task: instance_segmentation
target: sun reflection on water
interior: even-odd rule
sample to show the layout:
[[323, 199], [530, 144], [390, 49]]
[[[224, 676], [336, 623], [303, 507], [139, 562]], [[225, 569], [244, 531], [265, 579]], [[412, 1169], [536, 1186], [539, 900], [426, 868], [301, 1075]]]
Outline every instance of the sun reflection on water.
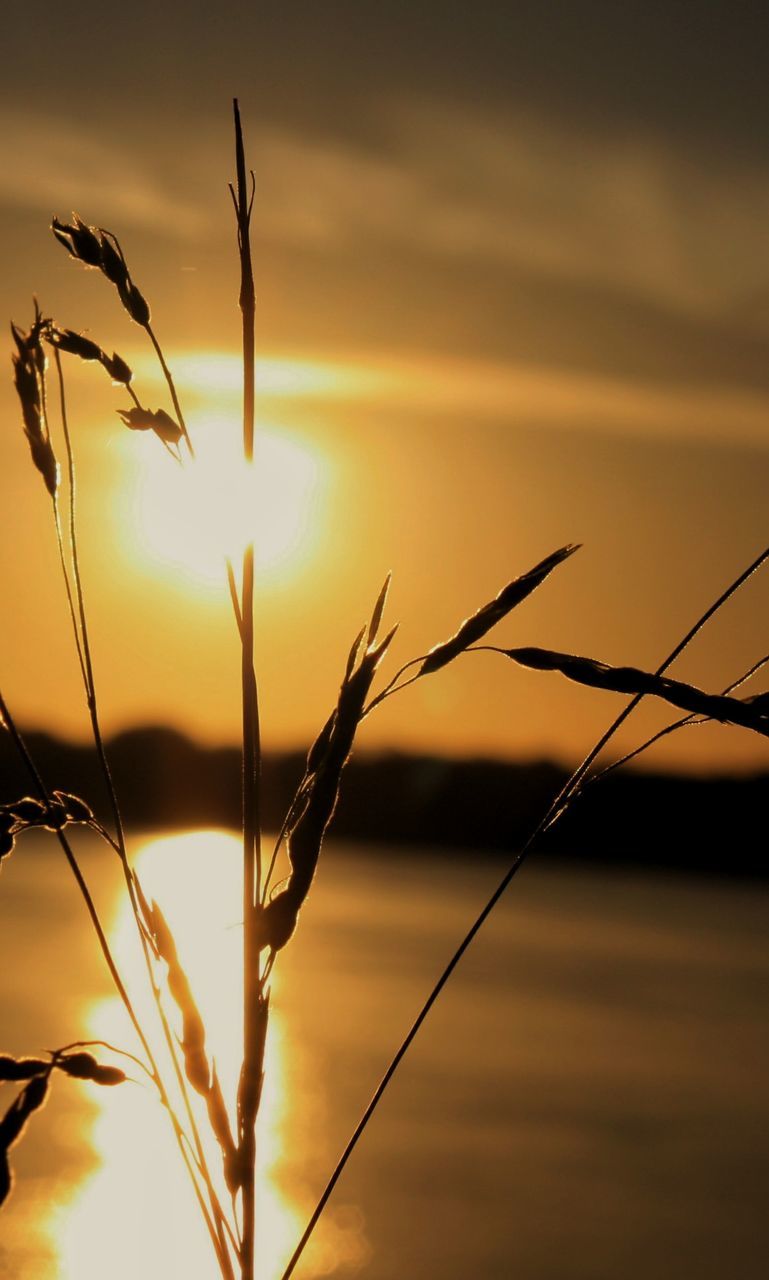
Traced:
[[[180, 1161], [168, 1123], [148, 1082], [137, 1079], [136, 1083], [94, 1093], [95, 1114], [87, 1138], [99, 1163], [49, 1223], [59, 1260], [58, 1280], [101, 1280], [106, 1271], [113, 1280], [133, 1280], [138, 1273], [157, 1280], [184, 1276], [186, 1280], [211, 1280], [217, 1272], [209, 1240]], [[226, 1097], [234, 1098], [240, 1059], [242, 930], [240, 926], [241, 844], [233, 835], [222, 832], [194, 832], [146, 841], [135, 861], [146, 895], [159, 901], [175, 936], [179, 953], [206, 1023], [209, 1055], [214, 1056]], [[313, 1201], [301, 1193], [289, 1195], [281, 1181], [279, 1167], [302, 1072], [301, 1055], [290, 1040], [274, 984], [265, 1066], [265, 1083], [257, 1136], [258, 1152], [257, 1275], [266, 1278], [279, 1276], [308, 1217]], [[357, 1268], [366, 1251], [359, 1222], [354, 1229], [331, 1216], [307, 1257], [303, 1275], [322, 1276]], [[141, 962], [129, 906], [123, 900], [110, 932], [111, 943], [143, 1021], [152, 1018], [151, 1001], [142, 999]], [[90, 1005], [83, 1034], [133, 1050], [135, 1043], [123, 1007], [116, 997]], [[212, 1171], [220, 1166], [215, 1144], [206, 1149]], [[291, 1078], [292, 1099], [286, 1097], [285, 1080]], [[222, 1204], [228, 1204], [227, 1192], [221, 1187]]]

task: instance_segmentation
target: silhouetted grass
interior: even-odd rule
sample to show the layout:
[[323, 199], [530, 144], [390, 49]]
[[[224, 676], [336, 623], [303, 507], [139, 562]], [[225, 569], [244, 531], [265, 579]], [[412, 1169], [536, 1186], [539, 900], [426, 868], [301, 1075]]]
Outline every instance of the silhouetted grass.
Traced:
[[[134, 279], [117, 236], [74, 215], [71, 223], [54, 218], [53, 234], [78, 264], [101, 273], [116, 290], [118, 301], [150, 342], [165, 380], [171, 410], [144, 404], [123, 358], [48, 317], [37, 307], [29, 330], [13, 325], [15, 383], [32, 460], [48, 493], [95, 752], [108, 797], [108, 817], [100, 818], [91, 802], [44, 781], [8, 705], [0, 696], [0, 717], [27, 772], [31, 791], [0, 808], [0, 860], [9, 856], [28, 828], [47, 828], [57, 837], [84, 900], [105, 962], [140, 1042], [141, 1056], [132, 1058], [152, 1083], [168, 1117], [210, 1239], [217, 1268], [224, 1280], [254, 1280], [257, 1118], [262, 1098], [271, 977], [280, 952], [291, 942], [309, 898], [345, 772], [361, 724], [386, 700], [479, 648], [502, 654], [523, 666], [558, 672], [577, 682], [633, 697], [559, 792], [459, 944], [392, 1059], [337, 1164], [283, 1275], [291, 1276], [336, 1183], [386, 1089], [446, 983], [536, 841], [571, 804], [600, 753], [641, 698], [651, 694], [692, 715], [721, 720], [767, 737], [769, 731], [768, 695], [737, 699], [733, 688], [715, 695], [664, 675], [668, 667], [715, 612], [769, 556], [765, 551], [708, 609], [653, 674], [532, 647], [507, 650], [478, 643], [578, 550], [570, 543], [519, 574], [460, 623], [452, 636], [402, 665], [389, 679], [383, 673], [395, 627], [383, 631], [390, 576], [349, 651], [330, 713], [309, 750], [302, 777], [285, 810], [269, 865], [262, 866], [264, 815], [258, 683], [254, 666], [254, 548], [245, 547], [239, 580], [232, 563], [225, 569], [241, 651], [243, 895], [243, 1043], [237, 1097], [226, 1099], [207, 1045], [206, 1027], [161, 905], [147, 898], [131, 860], [118, 797], [103, 736], [78, 544], [75, 462], [66, 401], [64, 359], [82, 360], [103, 368], [132, 403], [116, 411], [126, 430], [152, 432], [182, 467], [195, 455], [176, 385], [152, 324], [150, 304]], [[118, 857], [163, 1040], [157, 1047], [131, 1001], [69, 837], [78, 825], [94, 830]], [[96, 1058], [78, 1041], [45, 1057], [0, 1057], [0, 1079], [22, 1085], [0, 1123], [0, 1201], [11, 1189], [9, 1153], [45, 1100], [56, 1072], [106, 1087], [124, 1082], [123, 1068]], [[250, 239], [254, 184], [247, 167], [238, 106], [235, 102], [236, 182], [231, 188], [239, 252], [243, 366], [243, 457], [249, 465], [254, 459], [255, 294]], [[58, 426], [52, 432], [47, 354], [52, 353], [58, 392]], [[216, 1141], [221, 1169], [211, 1169], [201, 1134], [206, 1124]], [[280, 885], [272, 883], [278, 858], [285, 854], [289, 873]], [[59, 433], [64, 446], [63, 475], [55, 448]]]

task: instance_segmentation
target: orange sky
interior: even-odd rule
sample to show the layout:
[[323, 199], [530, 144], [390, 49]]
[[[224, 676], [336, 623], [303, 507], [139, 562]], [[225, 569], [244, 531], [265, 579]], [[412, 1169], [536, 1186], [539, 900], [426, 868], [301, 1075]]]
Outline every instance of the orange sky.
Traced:
[[[769, 180], [758, 139], [738, 149], [685, 114], [643, 101], [640, 79], [622, 90], [609, 75], [590, 90], [616, 113], [581, 118], [569, 107], [563, 78], [547, 109], [533, 82], [516, 93], [493, 80], [497, 7], [491, 6], [475, 56], [476, 82], [490, 76], [486, 98], [471, 94], [473, 65], [450, 84], [451, 30], [441, 29], [443, 64], [420, 63], [423, 93], [414, 93], [408, 61], [387, 44], [391, 87], [341, 70], [335, 99], [310, 93], [309, 43], [295, 47], [296, 79], [241, 95], [258, 186], [255, 222], [258, 306], [259, 414], [266, 486], [257, 501], [269, 515], [256, 624], [267, 745], [306, 746], [334, 700], [346, 651], [389, 568], [395, 573], [389, 613], [403, 623], [392, 654], [397, 664], [427, 649], [506, 582], [566, 541], [584, 548], [499, 630], [500, 643], [546, 645], [652, 668], [711, 600], [767, 543], [769, 436]], [[119, 233], [135, 278], [148, 296], [200, 445], [238, 435], [236, 264], [226, 186], [233, 164], [222, 58], [239, 42], [222, 37], [197, 97], [170, 104], [160, 83], [145, 82], [141, 101], [110, 93], [102, 63], [93, 67], [94, 103], [85, 103], [75, 73], [55, 61], [55, 19], [39, 49], [49, 75], [29, 110], [3, 98], [0, 264], [6, 313], [28, 325], [33, 292], [58, 320], [119, 351], [135, 368], [137, 389], [153, 407], [166, 402], [152, 359], [104, 281], [72, 264], [46, 231], [51, 212], [80, 214]], [[96, 369], [70, 373], [85, 576], [105, 723], [109, 729], [150, 721], [172, 723], [204, 740], [233, 740], [238, 726], [237, 651], [225, 591], [211, 581], [211, 556], [200, 551], [205, 482], [222, 496], [230, 483], [219, 467], [187, 498], [162, 449], [122, 428], [113, 410], [126, 402]], [[457, 753], [578, 757], [619, 707], [618, 701], [478, 655], [394, 698], [366, 728], [363, 744]], [[0, 501], [4, 550], [0, 572], [7, 619], [0, 650], [4, 694], [25, 723], [80, 737], [86, 732], [45, 496], [31, 469], [8, 374], [1, 385]], [[713, 690], [726, 685], [766, 651], [767, 583], [757, 578], [700, 637], [676, 672]], [[661, 765], [766, 767], [766, 744], [742, 731], [708, 727], [668, 740], [649, 760]], [[206, 48], [193, 16], [181, 62], [197, 68]], [[665, 714], [649, 707], [621, 740], [627, 748]], [[705, 67], [689, 69], [706, 113]], [[138, 17], [122, 33], [127, 50], [139, 36]], [[270, 27], [276, 60], [290, 56]], [[231, 499], [211, 502], [231, 516]]]

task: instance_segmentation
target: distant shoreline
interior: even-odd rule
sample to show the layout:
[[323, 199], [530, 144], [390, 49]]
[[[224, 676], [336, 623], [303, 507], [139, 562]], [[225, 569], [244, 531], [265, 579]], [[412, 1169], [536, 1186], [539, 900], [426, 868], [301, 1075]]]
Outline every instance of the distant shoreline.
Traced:
[[[764, 879], [769, 872], [765, 838], [769, 774], [698, 777], [644, 772], [627, 767], [592, 788], [541, 842], [541, 854], [594, 863], [684, 870]], [[394, 753], [355, 754], [348, 767], [333, 828], [333, 836], [389, 845], [509, 853], [525, 841], [567, 776], [564, 767], [547, 761], [513, 762], [409, 755]], [[134, 827], [214, 825], [238, 829], [240, 822], [240, 759], [237, 747], [204, 748], [171, 728], [148, 727], [117, 734], [109, 743], [108, 752], [126, 821]], [[97, 811], [106, 813], [103, 787], [92, 748], [31, 731], [26, 740], [47, 784], [82, 795]], [[269, 754], [264, 763], [265, 826], [277, 829], [305, 764], [302, 752]], [[0, 740], [0, 802], [28, 793], [29, 783], [5, 734]]]

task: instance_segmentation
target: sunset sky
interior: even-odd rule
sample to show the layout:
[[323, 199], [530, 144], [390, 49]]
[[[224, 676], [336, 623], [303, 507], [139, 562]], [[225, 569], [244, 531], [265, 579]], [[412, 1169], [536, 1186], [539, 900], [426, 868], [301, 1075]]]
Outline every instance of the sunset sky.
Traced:
[[[257, 189], [253, 228], [258, 300], [261, 573], [257, 604], [257, 650], [268, 746], [307, 746], [333, 704], [347, 651], [389, 568], [395, 573], [389, 615], [403, 624], [392, 652], [395, 665], [429, 649], [508, 580], [568, 541], [584, 545], [499, 631], [499, 643], [547, 646], [653, 668], [707, 605], [769, 543], [769, 92], [766, 13], [753, 4], [677, 2], [358, 3], [189, 4], [180, 12], [141, 0], [119, 10], [85, 0], [76, 6], [43, 5], [6, 21], [0, 58], [0, 277], [5, 315], [28, 326], [34, 294], [60, 324], [83, 331], [133, 365], [138, 393], [153, 407], [168, 405], [149, 351], [104, 279], [73, 264], [47, 231], [51, 215], [79, 215], [118, 234], [177, 378], [208, 478], [181, 475], [156, 442], [123, 429], [113, 409], [128, 403], [97, 368], [72, 368], [68, 386], [78, 466], [84, 574], [106, 727], [169, 722], [205, 741], [234, 741], [238, 732], [238, 649], [225, 591], [201, 529], [232, 520], [236, 499], [221, 459], [237, 436], [239, 326], [233, 220], [226, 184], [232, 176], [231, 96], [239, 95]], [[86, 730], [45, 492], [29, 461], [7, 360], [0, 390], [0, 505], [4, 615], [0, 676], [10, 706], [26, 725], [84, 738]], [[364, 747], [579, 758], [622, 703], [478, 654], [393, 699], [365, 729]], [[715, 691], [768, 652], [769, 578], [758, 576], [698, 639], [675, 673]], [[659, 766], [767, 768], [765, 741], [717, 726], [678, 735], [648, 758]], [[652, 707], [631, 722], [623, 747], [666, 720]]]

